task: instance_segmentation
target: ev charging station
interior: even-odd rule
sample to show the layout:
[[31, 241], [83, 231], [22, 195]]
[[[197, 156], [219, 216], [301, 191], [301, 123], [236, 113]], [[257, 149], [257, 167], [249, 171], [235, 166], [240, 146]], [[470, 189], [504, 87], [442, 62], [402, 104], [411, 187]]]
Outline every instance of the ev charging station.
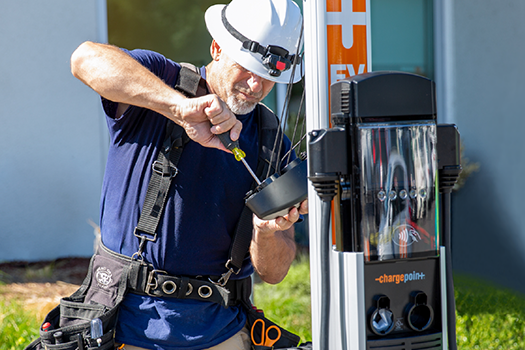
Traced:
[[[309, 178], [312, 185], [309, 190], [310, 257], [311, 271], [313, 349], [318, 350], [378, 350], [455, 349], [455, 309], [450, 247], [450, 192], [461, 170], [459, 154], [459, 135], [454, 125], [438, 125], [434, 82], [426, 78], [403, 72], [366, 72], [371, 64], [368, 0], [335, 0], [340, 6], [329, 5], [330, 0], [316, 2], [304, 2], [306, 80]], [[353, 51], [352, 62], [330, 62], [334, 44], [344, 46], [336, 60]], [[329, 38], [330, 33], [341, 33], [338, 44]], [[350, 47], [345, 46], [345, 33], [354, 37]], [[363, 65], [365, 69], [346, 69], [345, 77], [340, 68]], [[365, 41], [359, 39], [359, 33], [365, 33]], [[347, 15], [337, 15], [335, 9]]]

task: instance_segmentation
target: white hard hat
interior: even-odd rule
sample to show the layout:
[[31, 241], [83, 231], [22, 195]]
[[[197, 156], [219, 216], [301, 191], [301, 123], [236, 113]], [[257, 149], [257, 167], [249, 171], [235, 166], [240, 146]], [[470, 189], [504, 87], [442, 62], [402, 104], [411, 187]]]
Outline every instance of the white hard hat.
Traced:
[[300, 80], [302, 76], [300, 64], [293, 69], [294, 59], [298, 65], [302, 59], [294, 56], [298, 50], [302, 26], [302, 17], [299, 7], [291, 0], [234, 0], [228, 5], [214, 5], [206, 10], [205, 19], [208, 31], [224, 52], [238, 64], [255, 74], [268, 80], [280, 83], [290, 83], [291, 72], [295, 71], [292, 82], [294, 83]]

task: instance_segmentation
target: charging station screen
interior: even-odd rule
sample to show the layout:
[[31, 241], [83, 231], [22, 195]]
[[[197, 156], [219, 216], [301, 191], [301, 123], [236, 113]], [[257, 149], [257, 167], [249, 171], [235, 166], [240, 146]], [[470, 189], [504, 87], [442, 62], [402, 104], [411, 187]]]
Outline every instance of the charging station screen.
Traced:
[[437, 167], [436, 138], [436, 126], [434, 122], [420, 121], [405, 123], [367, 123], [357, 124], [356, 140], [360, 167], [358, 197], [360, 210], [356, 214], [362, 235], [360, 243], [367, 261], [396, 259], [437, 255], [439, 243], [436, 221], [437, 197], [436, 193]]

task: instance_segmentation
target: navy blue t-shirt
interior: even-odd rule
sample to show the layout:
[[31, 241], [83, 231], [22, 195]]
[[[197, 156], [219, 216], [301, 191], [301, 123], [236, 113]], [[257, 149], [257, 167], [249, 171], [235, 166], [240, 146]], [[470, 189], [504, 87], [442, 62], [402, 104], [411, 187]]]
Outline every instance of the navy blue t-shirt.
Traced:
[[[191, 140], [185, 147], [178, 165], [179, 172], [172, 183], [165, 206], [165, 211], [159, 223], [157, 240], [146, 244], [144, 258], [156, 268], [164, 270], [173, 275], [197, 276], [220, 275], [226, 271], [224, 265], [227, 260], [231, 237], [244, 206], [244, 196], [249, 190], [253, 180], [241, 162], [236, 161], [233, 155], [216, 149], [205, 148]], [[117, 103], [102, 99], [110, 135], [110, 146], [101, 199], [101, 233], [104, 244], [113, 251], [130, 256], [138, 250], [139, 239], [132, 234], [137, 224], [151, 174], [151, 165], [155, 160], [164, 137], [166, 118], [150, 110], [130, 106], [123, 116], [115, 116]], [[145, 348], [170, 350], [181, 349], [202, 349], [216, 345], [231, 337], [243, 327], [247, 317], [239, 307], [224, 308], [216, 303], [172, 298], [159, 298], [128, 294], [120, 310], [116, 341]], [[180, 69], [179, 65], [157, 53], [144, 50], [132, 50], [127, 52], [170, 86], [174, 86]], [[256, 168], [258, 155], [257, 124], [253, 113], [236, 117], [244, 124], [239, 140], [240, 147], [246, 154], [246, 160], [252, 168]], [[232, 278], [245, 278], [253, 272], [251, 261], [247, 258], [240, 273]], [[289, 149], [291, 143], [285, 138], [285, 151]]]

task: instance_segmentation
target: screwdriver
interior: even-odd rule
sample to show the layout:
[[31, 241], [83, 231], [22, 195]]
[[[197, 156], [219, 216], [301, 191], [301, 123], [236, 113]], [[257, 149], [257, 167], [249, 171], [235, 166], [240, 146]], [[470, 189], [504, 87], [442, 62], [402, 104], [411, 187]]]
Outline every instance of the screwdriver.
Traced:
[[239, 147], [239, 141], [232, 141], [228, 132], [221, 134], [217, 135], [221, 141], [224, 146], [233, 153], [237, 161], [241, 161], [259, 186], [261, 182], [251, 168], [244, 158], [247, 156]]

